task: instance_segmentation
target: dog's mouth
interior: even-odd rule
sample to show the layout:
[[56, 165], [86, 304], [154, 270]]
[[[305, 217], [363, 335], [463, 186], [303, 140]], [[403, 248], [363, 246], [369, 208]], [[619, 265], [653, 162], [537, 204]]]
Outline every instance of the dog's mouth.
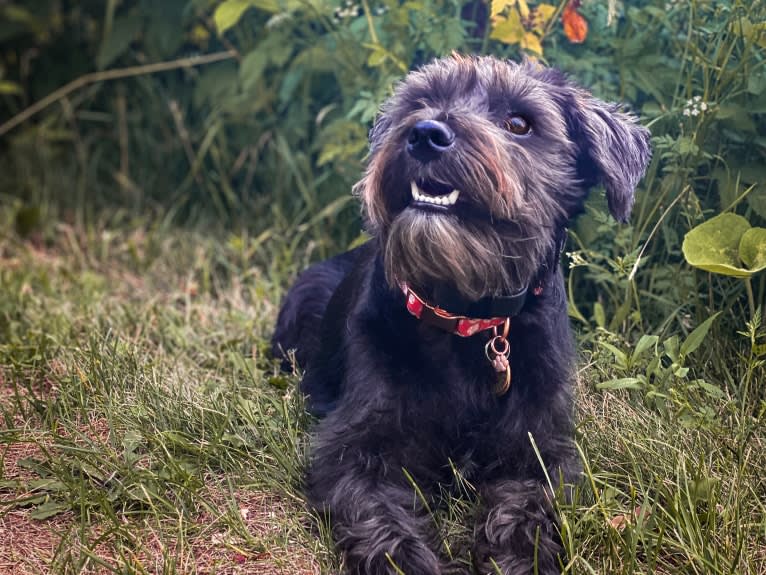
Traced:
[[413, 180], [411, 183], [411, 193], [412, 201], [410, 205], [415, 208], [431, 211], [450, 211], [456, 204], [461, 192], [450, 185], [432, 180]]

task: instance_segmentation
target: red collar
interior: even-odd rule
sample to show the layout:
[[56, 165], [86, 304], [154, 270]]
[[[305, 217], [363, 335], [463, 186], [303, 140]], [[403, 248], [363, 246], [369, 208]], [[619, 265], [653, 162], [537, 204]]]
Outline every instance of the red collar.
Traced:
[[452, 314], [436, 306], [432, 306], [427, 303], [410, 288], [406, 283], [402, 283], [401, 288], [405, 295], [407, 310], [415, 317], [461, 337], [469, 337], [475, 334], [504, 324], [508, 317], [496, 317], [483, 319], [471, 318], [465, 316]]

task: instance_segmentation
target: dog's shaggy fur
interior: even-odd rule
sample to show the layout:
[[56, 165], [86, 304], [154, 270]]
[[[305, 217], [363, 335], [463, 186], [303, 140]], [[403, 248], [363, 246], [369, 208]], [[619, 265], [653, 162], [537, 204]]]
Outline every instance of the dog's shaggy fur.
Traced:
[[[373, 240], [363, 247], [314, 266], [301, 275], [284, 302], [273, 341], [275, 350], [296, 349], [297, 361], [307, 369], [301, 386], [312, 411], [322, 418], [313, 433], [306, 489], [311, 505], [328, 515], [349, 574], [396, 573], [394, 565], [407, 575], [438, 574], [456, 567], [440, 556], [432, 524], [411, 480], [426, 497], [454, 485], [456, 470], [475, 487], [480, 499], [472, 557], [479, 573], [559, 573], [561, 547], [545, 474], [557, 485], [577, 482], [578, 462], [573, 442], [572, 396], [573, 353], [563, 281], [557, 258], [568, 220], [581, 210], [588, 189], [602, 183], [612, 214], [621, 221], [629, 216], [635, 187], [650, 160], [649, 133], [614, 106], [598, 101], [554, 70], [489, 58], [454, 56], [433, 62], [408, 75], [385, 105], [371, 133], [371, 151], [366, 173], [356, 187]], [[512, 382], [508, 393], [496, 394], [497, 377], [484, 354], [489, 331], [463, 338], [416, 319], [407, 310], [399, 282], [405, 282], [427, 301], [449, 310], [486, 297], [501, 297], [530, 288], [522, 310], [512, 320], [510, 333]], [[460, 199], [448, 210], [413, 201], [412, 182], [423, 192], [440, 198], [456, 188]]]

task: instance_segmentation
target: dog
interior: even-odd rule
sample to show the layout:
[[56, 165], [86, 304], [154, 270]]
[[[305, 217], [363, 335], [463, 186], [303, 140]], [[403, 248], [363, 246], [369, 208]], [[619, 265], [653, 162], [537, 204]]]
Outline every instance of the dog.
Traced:
[[371, 240], [361, 247], [309, 268], [299, 276], [280, 309], [272, 344], [275, 354], [294, 349], [296, 363], [306, 368], [300, 387], [318, 421], [312, 436], [305, 488], [312, 508], [327, 515], [347, 573], [429, 575], [462, 569], [440, 555], [428, 504], [441, 490], [454, 488], [456, 471], [475, 488], [479, 503], [471, 555], [476, 572], [510, 575], [560, 573], [562, 547], [552, 500], [559, 487], [576, 484], [581, 470], [574, 442], [572, 386], [574, 351], [559, 260], [569, 220], [581, 210], [590, 188], [603, 185], [610, 213], [625, 222], [651, 155], [649, 132], [615, 105], [599, 101], [555, 69], [487, 57], [454, 55], [431, 62], [406, 76], [381, 110], [370, 133], [370, 148], [365, 173], [355, 188]]

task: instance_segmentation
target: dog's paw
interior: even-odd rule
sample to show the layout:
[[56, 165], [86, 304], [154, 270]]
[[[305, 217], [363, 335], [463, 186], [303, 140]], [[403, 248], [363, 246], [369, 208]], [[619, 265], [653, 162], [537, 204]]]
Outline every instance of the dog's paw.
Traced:
[[393, 546], [383, 546], [378, 542], [370, 542], [365, 546], [347, 550], [346, 555], [346, 574], [351, 575], [441, 575], [443, 573], [438, 557], [426, 546], [422, 542], [415, 540], [400, 540]]
[[542, 486], [533, 481], [507, 481], [499, 484], [487, 493], [488, 506], [475, 531], [474, 562], [479, 573], [498, 575], [556, 575], [560, 573], [559, 558], [562, 548], [556, 525], [556, 518]]

